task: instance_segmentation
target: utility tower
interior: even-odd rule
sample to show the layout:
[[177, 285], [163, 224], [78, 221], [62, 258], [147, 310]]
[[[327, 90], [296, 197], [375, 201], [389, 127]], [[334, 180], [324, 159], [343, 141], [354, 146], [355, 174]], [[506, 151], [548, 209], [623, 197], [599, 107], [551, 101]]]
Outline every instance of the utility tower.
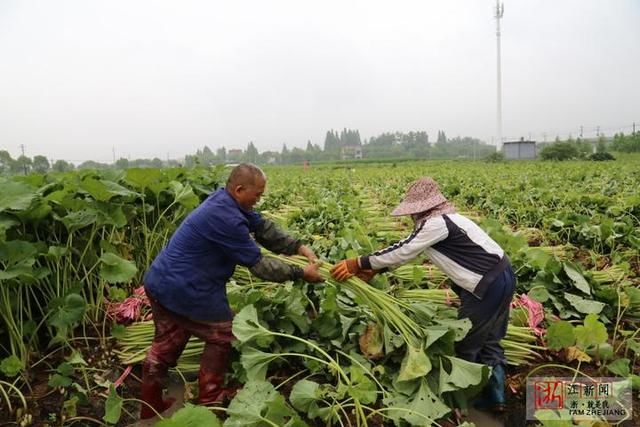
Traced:
[[22, 154], [22, 159], [23, 165], [24, 175], [27, 175], [27, 167], [25, 153], [25, 148], [24, 144], [22, 144], [20, 145]]
[[495, 13], [496, 25], [497, 47], [497, 125], [497, 139], [496, 150], [499, 151], [502, 149], [502, 107], [501, 84], [501, 36], [500, 21], [503, 17], [504, 7], [500, 0], [496, 0], [496, 6]]

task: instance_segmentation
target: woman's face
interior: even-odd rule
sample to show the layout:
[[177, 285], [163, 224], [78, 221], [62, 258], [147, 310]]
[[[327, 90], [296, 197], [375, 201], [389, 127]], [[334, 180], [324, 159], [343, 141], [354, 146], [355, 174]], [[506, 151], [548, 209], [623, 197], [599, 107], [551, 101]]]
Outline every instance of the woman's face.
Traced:
[[424, 217], [431, 209], [429, 210], [417, 213], [411, 214], [411, 217], [414, 223], [415, 223], [420, 219]]

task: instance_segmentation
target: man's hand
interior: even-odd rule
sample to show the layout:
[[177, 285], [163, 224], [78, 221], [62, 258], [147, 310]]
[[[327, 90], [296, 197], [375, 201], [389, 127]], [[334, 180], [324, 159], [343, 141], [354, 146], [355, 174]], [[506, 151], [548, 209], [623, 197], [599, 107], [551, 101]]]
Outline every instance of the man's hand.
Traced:
[[357, 258], [352, 258], [341, 261], [334, 265], [334, 266], [331, 270], [331, 274], [334, 279], [341, 282], [347, 280], [357, 274], [361, 271]]
[[324, 280], [320, 274], [318, 270], [321, 263], [311, 263], [304, 267], [303, 272], [303, 279], [308, 282], [315, 283], [323, 282]]
[[307, 258], [310, 263], [317, 263], [318, 259], [314, 252], [307, 246], [305, 245], [301, 245], [298, 250], [298, 254]]

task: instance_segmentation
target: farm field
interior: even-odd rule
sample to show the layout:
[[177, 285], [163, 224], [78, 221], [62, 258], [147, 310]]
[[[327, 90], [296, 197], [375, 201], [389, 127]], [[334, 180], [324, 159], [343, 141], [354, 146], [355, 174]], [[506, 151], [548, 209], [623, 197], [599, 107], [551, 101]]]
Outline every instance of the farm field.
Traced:
[[[447, 277], [423, 259], [375, 277], [371, 285], [354, 278], [340, 284], [330, 279], [329, 269], [337, 260], [373, 252], [410, 234], [410, 222], [388, 216], [410, 182], [422, 176], [432, 176], [459, 211], [481, 225], [508, 253], [519, 281], [504, 346], [509, 360], [508, 383], [509, 411], [503, 416], [505, 425], [525, 425], [526, 376], [624, 377], [633, 382], [633, 398], [638, 401], [640, 332], [640, 157], [619, 155], [620, 161], [510, 162], [433, 161], [393, 163], [361, 163], [266, 167], [268, 188], [258, 210], [307, 242], [323, 260], [324, 284], [262, 282], [240, 266], [226, 289], [235, 312], [234, 333], [238, 340], [230, 379], [245, 386], [225, 408], [188, 407], [157, 425], [183, 425], [188, 418], [198, 425], [250, 426], [421, 426], [452, 421], [451, 407], [465, 408], [489, 377], [489, 368], [454, 357], [453, 345], [469, 331], [469, 320], [457, 320], [456, 295], [449, 291]], [[154, 334], [148, 306], [139, 289], [144, 271], [183, 218], [214, 189], [224, 185], [228, 170], [221, 166], [207, 169], [130, 169], [0, 178], [0, 425], [130, 425], [137, 420], [140, 364]], [[191, 340], [174, 374], [185, 383], [185, 397], [192, 398], [202, 343]], [[570, 426], [570, 422], [528, 421], [528, 425]], [[638, 425], [637, 408], [621, 425]], [[289, 263], [303, 263], [302, 259], [279, 257]]]

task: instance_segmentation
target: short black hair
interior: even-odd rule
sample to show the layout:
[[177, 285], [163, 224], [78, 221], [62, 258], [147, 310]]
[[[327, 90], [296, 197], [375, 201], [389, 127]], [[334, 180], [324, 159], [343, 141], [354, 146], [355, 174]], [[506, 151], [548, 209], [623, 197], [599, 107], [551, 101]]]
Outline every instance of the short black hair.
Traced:
[[242, 163], [233, 168], [227, 180], [226, 187], [229, 190], [238, 185], [250, 186], [255, 185], [257, 177], [261, 177], [266, 180], [266, 174], [257, 165], [250, 163]]

